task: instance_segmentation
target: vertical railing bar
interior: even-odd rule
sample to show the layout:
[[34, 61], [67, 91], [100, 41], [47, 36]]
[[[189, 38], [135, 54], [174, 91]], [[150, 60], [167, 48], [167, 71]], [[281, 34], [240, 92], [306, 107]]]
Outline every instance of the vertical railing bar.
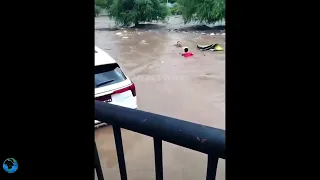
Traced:
[[94, 163], [95, 161], [94, 167], [95, 167], [98, 180], [104, 180], [103, 174], [101, 166], [99, 157], [96, 144], [94, 141], [94, 147], [95, 151], [94, 149], [95, 153], [94, 151], [95, 155], [95, 158]]
[[154, 146], [155, 162], [156, 178], [156, 180], [163, 180], [163, 161], [162, 144], [162, 140], [157, 138], [154, 138]]
[[218, 162], [219, 157], [212, 155], [210, 155], [208, 154], [207, 172], [207, 175], [206, 180], [215, 180], [216, 176], [216, 174]]
[[124, 155], [122, 140], [121, 131], [120, 127], [118, 126], [113, 125], [113, 129], [115, 141], [116, 148], [118, 160], [119, 167], [121, 180], [127, 180], [127, 176], [125, 160]]

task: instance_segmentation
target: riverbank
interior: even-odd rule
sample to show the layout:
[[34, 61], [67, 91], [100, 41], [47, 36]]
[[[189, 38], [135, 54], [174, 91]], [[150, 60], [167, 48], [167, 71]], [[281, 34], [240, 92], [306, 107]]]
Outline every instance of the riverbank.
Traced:
[[175, 15], [173, 16], [169, 16], [166, 21], [167, 22], [155, 22], [142, 24], [137, 27], [131, 26], [133, 27], [125, 27], [117, 26], [115, 22], [111, 19], [109, 17], [105, 16], [96, 17], [95, 20], [95, 30], [102, 31], [114, 31], [122, 29], [135, 29], [143, 31], [167, 31], [172, 32], [170, 31], [180, 32], [199, 33], [203, 33], [207, 34], [208, 33], [223, 34], [225, 30], [224, 21], [211, 25], [213, 24], [200, 24], [196, 22], [192, 22], [185, 24], [181, 15]]

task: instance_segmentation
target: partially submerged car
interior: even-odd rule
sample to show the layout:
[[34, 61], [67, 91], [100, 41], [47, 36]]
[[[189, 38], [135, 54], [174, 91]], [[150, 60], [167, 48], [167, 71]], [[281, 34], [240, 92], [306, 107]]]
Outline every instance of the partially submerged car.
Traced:
[[[105, 52], [99, 48], [95, 46], [95, 74], [94, 78], [95, 86], [95, 100], [102, 101], [108, 103], [117, 105], [133, 109], [137, 109], [137, 102], [136, 91], [134, 83], [130, 80], [128, 76], [126, 76], [114, 59]], [[95, 120], [95, 128], [102, 126], [107, 124], [99, 121]]]

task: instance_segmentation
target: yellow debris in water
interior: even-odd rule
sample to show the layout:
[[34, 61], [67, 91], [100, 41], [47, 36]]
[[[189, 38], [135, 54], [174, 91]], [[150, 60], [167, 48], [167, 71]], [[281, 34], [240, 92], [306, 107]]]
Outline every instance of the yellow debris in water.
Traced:
[[223, 49], [219, 44], [215, 44], [214, 46], [214, 50], [217, 51], [223, 51]]

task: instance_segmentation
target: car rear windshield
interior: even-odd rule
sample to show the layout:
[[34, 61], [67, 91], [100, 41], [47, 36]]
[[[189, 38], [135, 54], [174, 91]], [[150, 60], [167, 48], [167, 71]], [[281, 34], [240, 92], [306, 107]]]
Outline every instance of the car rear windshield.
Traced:
[[107, 64], [105, 65], [95, 66], [95, 88], [98, 88], [110, 85], [124, 81], [126, 78], [125, 76], [118, 65], [119, 64]]

